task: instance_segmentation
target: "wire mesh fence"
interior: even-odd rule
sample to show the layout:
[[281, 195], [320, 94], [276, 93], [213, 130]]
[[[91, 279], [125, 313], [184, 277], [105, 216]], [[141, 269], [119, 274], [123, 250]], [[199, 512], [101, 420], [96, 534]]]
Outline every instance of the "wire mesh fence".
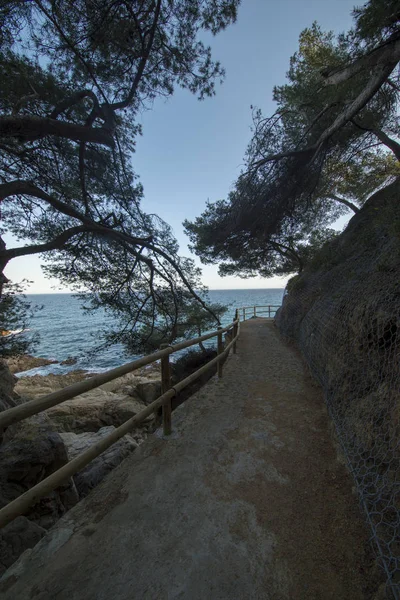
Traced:
[[[395, 599], [400, 598], [400, 484], [399, 441], [400, 437], [398, 411], [399, 403], [400, 378], [397, 325], [392, 312], [386, 313], [390, 306], [390, 298], [388, 298], [385, 312], [377, 305], [375, 313], [368, 314], [362, 319], [361, 334], [352, 336], [347, 347], [329, 358], [329, 367], [319, 378], [326, 388], [328, 408], [335, 423], [340, 442], [357, 485], [363, 507], [367, 515], [378, 555], [387, 574]], [[325, 334], [328, 345], [333, 345], [339, 333], [335, 326], [326, 324]], [[350, 328], [354, 323], [344, 307], [341, 314], [343, 326]], [[310, 355], [310, 363], [315, 369], [316, 361]]]
[[323, 387], [329, 412], [334, 422], [339, 440], [355, 480], [361, 503], [371, 529], [371, 536], [378, 559], [387, 575], [387, 598], [400, 599], [400, 284], [394, 268], [387, 264], [382, 268], [377, 265], [363, 276], [364, 263], [361, 256], [358, 263], [353, 259], [350, 270], [332, 269], [323, 280], [320, 273], [299, 281], [285, 299], [283, 312], [278, 317], [278, 324], [282, 332], [295, 340], [302, 351], [313, 374]]

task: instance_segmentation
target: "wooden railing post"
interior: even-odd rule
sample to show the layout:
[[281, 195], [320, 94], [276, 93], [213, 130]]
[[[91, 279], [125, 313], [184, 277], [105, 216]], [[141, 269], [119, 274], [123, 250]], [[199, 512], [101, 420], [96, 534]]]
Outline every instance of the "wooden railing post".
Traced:
[[254, 317], [256, 317], [256, 306], [254, 306]]
[[[223, 328], [220, 326], [218, 326], [217, 348], [217, 350], [218, 356], [222, 354], [223, 350], [223, 342], [222, 333], [220, 330]], [[223, 368], [222, 364], [222, 360], [221, 359], [218, 363], [218, 378], [222, 378], [222, 372]]]
[[[238, 330], [238, 325], [237, 321], [239, 318], [239, 312], [237, 308], [236, 310], [234, 319], [236, 322], [233, 328], [233, 337], [236, 338]], [[233, 345], [233, 354], [236, 354], [236, 340]]]
[[268, 317], [271, 318], [271, 307], [269, 304], [268, 309]]
[[[161, 360], [161, 395], [168, 391], [171, 387], [171, 376], [170, 367], [169, 354], [162, 357]], [[164, 403], [162, 407], [163, 427], [163, 431], [164, 435], [171, 435], [171, 416], [172, 410], [171, 403], [171, 399], [170, 399]], [[160, 349], [164, 349], [170, 346], [167, 344], [161, 344]]]
[[243, 321], [245, 321], [245, 307], [243, 307]]

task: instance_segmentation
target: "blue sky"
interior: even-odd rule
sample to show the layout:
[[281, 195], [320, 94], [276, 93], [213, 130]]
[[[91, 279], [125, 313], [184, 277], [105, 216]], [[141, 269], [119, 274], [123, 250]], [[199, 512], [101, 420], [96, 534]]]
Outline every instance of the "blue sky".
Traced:
[[[133, 164], [144, 186], [145, 198], [143, 207], [146, 212], [156, 213], [171, 225], [180, 244], [182, 255], [188, 256], [187, 239], [183, 232], [182, 222], [185, 218], [193, 219], [203, 211], [207, 200], [213, 201], [225, 198], [241, 169], [244, 152], [250, 137], [251, 105], [261, 107], [264, 113], [273, 112], [272, 87], [284, 83], [290, 56], [297, 50], [299, 33], [315, 20], [326, 30], [345, 31], [352, 25], [351, 12], [355, 0], [242, 0], [237, 23], [214, 38], [206, 38], [213, 50], [213, 55], [226, 69], [226, 79], [213, 98], [200, 102], [188, 92], [178, 89], [169, 100], [157, 99], [152, 109], [142, 114], [143, 135], [138, 141]], [[45, 293], [59, 290], [58, 282], [45, 279], [41, 271], [39, 257], [14, 259], [5, 272], [14, 282], [26, 277], [34, 281], [29, 293]], [[216, 266], [203, 267], [203, 282], [212, 289], [284, 287], [285, 278], [262, 279], [219, 278]], [[5, 239], [11, 247], [10, 237]]]

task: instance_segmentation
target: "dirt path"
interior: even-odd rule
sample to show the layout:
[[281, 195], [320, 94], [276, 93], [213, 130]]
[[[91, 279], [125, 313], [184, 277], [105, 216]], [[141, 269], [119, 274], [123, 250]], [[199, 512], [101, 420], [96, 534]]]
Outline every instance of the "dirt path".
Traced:
[[34, 550], [8, 571], [0, 584], [0, 595], [3, 600], [106, 600], [159, 599], [212, 600], [216, 599], [297, 600], [356, 600], [377, 598], [376, 589], [381, 580], [372, 561], [365, 527], [345, 467], [338, 462], [321, 393], [306, 374], [297, 353], [283, 343], [271, 322], [256, 318], [243, 324], [237, 356], [231, 356], [225, 366], [223, 380], [214, 378], [173, 414], [173, 435], [167, 440], [157, 437], [150, 438], [83, 502], [72, 510]]

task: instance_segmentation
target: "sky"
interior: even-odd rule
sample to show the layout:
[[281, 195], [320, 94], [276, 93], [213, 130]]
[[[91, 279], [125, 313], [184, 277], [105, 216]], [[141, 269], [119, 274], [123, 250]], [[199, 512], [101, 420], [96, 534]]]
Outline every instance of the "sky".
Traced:
[[[226, 69], [226, 78], [221, 86], [217, 85], [215, 96], [200, 102], [187, 91], [179, 89], [168, 99], [157, 99], [152, 108], [141, 115], [143, 136], [138, 139], [133, 165], [144, 187], [143, 208], [145, 212], [157, 214], [171, 225], [180, 245], [180, 255], [190, 256], [182, 224], [184, 219], [192, 220], [202, 213], [208, 200], [212, 202], [226, 197], [241, 170], [245, 150], [251, 136], [251, 105], [260, 107], [266, 115], [275, 111], [272, 95], [273, 87], [284, 83], [290, 57], [297, 50], [299, 33], [316, 20], [324, 30], [332, 30], [338, 33], [349, 29], [352, 23], [351, 10], [356, 3], [352, 0], [242, 0], [236, 23], [215, 37], [210, 36], [205, 40], [211, 45], [214, 59], [219, 60]], [[40, 257], [19, 257], [9, 263], [5, 274], [14, 282], [27, 278], [33, 281], [27, 293], [49, 293], [63, 291], [57, 281], [46, 279], [41, 270]], [[276, 288], [285, 286], [287, 278], [277, 277], [267, 279], [257, 278], [245, 279], [217, 276], [218, 266], [202, 266], [204, 283], [211, 289]], [[8, 247], [14, 245], [10, 236], [4, 238]], [[336, 226], [343, 227], [346, 219], [342, 218]]]

